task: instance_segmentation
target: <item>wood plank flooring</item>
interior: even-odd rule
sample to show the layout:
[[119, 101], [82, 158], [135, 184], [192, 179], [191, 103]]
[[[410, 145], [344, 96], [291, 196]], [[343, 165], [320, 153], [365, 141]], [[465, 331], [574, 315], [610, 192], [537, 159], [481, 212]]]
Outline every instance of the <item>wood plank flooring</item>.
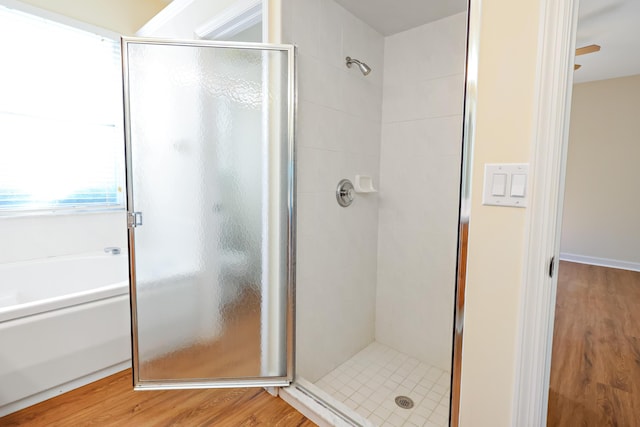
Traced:
[[[456, 306], [464, 309], [465, 303], [466, 275], [467, 258], [468, 230], [468, 221], [460, 223], [459, 234], [460, 240], [458, 258], [459, 256], [459, 269], [457, 275]], [[452, 372], [452, 402], [460, 402], [460, 392], [462, 361], [462, 335], [457, 333], [454, 336], [454, 348]], [[454, 404], [451, 411], [451, 426], [458, 426], [459, 420], [459, 408]], [[458, 323], [463, 321], [461, 314], [457, 313], [455, 319], [455, 323], [454, 328], [457, 328]]]
[[560, 262], [551, 372], [548, 421], [547, 426], [595, 426], [599, 427], [610, 426], [631, 427], [640, 426], [640, 273], [616, 269], [564, 262]]
[[131, 371], [127, 370], [4, 417], [0, 419], [0, 426], [64, 427], [69, 426], [132, 426], [136, 427], [157, 426], [279, 426], [283, 427], [298, 426], [310, 427], [315, 425], [281, 399], [271, 396], [261, 388], [241, 389], [193, 390], [133, 391], [132, 386]]

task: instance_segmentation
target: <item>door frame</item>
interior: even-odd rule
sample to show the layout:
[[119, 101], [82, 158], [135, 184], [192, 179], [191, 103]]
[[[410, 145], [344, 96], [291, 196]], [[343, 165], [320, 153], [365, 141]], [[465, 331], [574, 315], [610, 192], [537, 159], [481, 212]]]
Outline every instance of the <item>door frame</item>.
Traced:
[[268, 30], [267, 1], [259, 0], [238, 0], [199, 26], [194, 31], [194, 36], [200, 39], [225, 40], [245, 30], [258, 23], [262, 22], [262, 41], [267, 41]]
[[[231, 36], [253, 24], [262, 21], [263, 28], [262, 35], [262, 42], [267, 42], [270, 30], [270, 15], [269, 0], [237, 0], [218, 12], [193, 29], [193, 36], [196, 40], [206, 37], [211, 33], [223, 33], [227, 36]], [[139, 37], [152, 37], [156, 31], [189, 8], [193, 7], [196, 0], [173, 0], [139, 29], [135, 35]]]
[[[296, 50], [293, 45], [199, 40], [184, 40], [153, 38], [121, 37], [121, 47], [123, 78], [124, 123], [126, 162], [126, 201], [130, 272], [129, 283], [130, 290], [133, 384], [135, 390], [191, 389], [206, 388], [265, 387], [276, 387], [287, 386], [293, 381], [295, 374], [295, 273], [296, 241], [296, 195], [295, 176], [296, 172], [295, 151], [295, 124], [297, 105], [296, 62]], [[279, 51], [287, 53], [287, 124], [287, 163], [280, 168], [286, 172], [286, 187], [287, 221], [284, 233], [287, 237], [286, 244], [286, 286], [287, 290], [286, 307], [282, 308], [286, 313], [285, 327], [286, 375], [277, 377], [264, 377], [226, 378], [211, 380], [201, 379], [179, 380], [139, 380], [139, 370], [137, 324], [137, 314], [135, 308], [137, 306], [135, 260], [135, 211], [133, 188], [133, 175], [130, 163], [131, 157], [131, 133], [128, 64], [128, 43], [137, 43], [153, 45], [207, 47], [269, 51]], [[263, 78], [269, 78], [270, 66], [263, 74]], [[274, 209], [269, 205], [268, 210]]]
[[[537, 80], [535, 89], [537, 105], [534, 114], [534, 133], [532, 139], [530, 173], [531, 202], [527, 214], [525, 228], [526, 232], [519, 328], [517, 339], [516, 371], [514, 389], [512, 425], [546, 426], [547, 415], [556, 290], [565, 175], [573, 78], [573, 71], [578, 8], [579, 0], [543, 0], [541, 4]], [[551, 267], [552, 259], [556, 265]]]

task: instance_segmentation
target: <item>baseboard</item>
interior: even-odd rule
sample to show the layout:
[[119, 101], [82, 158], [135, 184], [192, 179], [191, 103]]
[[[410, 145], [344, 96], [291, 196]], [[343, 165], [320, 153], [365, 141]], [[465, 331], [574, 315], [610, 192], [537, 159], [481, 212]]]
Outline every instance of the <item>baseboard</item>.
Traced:
[[607, 267], [640, 272], [640, 263], [636, 263], [632, 262], [603, 258], [564, 253], [560, 253], [560, 260], [584, 264]]

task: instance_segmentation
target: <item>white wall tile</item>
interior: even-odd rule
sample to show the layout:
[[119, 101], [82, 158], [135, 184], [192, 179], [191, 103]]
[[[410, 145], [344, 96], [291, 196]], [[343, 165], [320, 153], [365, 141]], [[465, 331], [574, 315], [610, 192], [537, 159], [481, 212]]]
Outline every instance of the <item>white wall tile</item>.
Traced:
[[320, 172], [320, 166], [318, 162], [317, 149], [302, 146], [297, 148], [296, 153], [297, 194], [302, 194], [317, 191]]
[[339, 126], [339, 139], [345, 143], [344, 149], [350, 153], [368, 155], [373, 155], [378, 156], [380, 152], [380, 121], [372, 120], [362, 117], [347, 115], [342, 115], [342, 121]]
[[[464, 59], [464, 17], [456, 16], [386, 39], [331, 0], [285, 0], [285, 9], [291, 9], [290, 29], [283, 29], [283, 35], [299, 45], [298, 210], [298, 372], [312, 381], [339, 365], [369, 343], [375, 335], [424, 360], [444, 365], [450, 354], [448, 349], [452, 314], [452, 293], [454, 280], [463, 79], [460, 58]], [[370, 174], [381, 193], [357, 196], [353, 205], [345, 209], [336, 205], [334, 189], [340, 178], [354, 179], [356, 174]], [[356, 69], [347, 69], [343, 61], [347, 55], [364, 61], [374, 70], [366, 78]]]
[[393, 81], [385, 84], [383, 91], [382, 120], [385, 123], [398, 121], [415, 120], [424, 117], [420, 112], [421, 101], [416, 95], [418, 83], [414, 83], [413, 86]]
[[[314, 381], [352, 356], [371, 342], [374, 336], [377, 245], [378, 201], [375, 195], [359, 196], [351, 207], [343, 208], [338, 205], [335, 196], [335, 188], [341, 178], [354, 179], [356, 174], [370, 174], [377, 182], [379, 175], [379, 162], [382, 91], [382, 61], [384, 42], [381, 36], [331, 0], [305, 0], [298, 6], [298, 0], [284, 0], [284, 9], [292, 9], [291, 30], [283, 29], [285, 41], [298, 44], [299, 90], [297, 156], [298, 201], [297, 294], [297, 371], [308, 380]], [[358, 70], [345, 68], [344, 55], [345, 32], [350, 49], [362, 56], [369, 54], [376, 63], [376, 78], [364, 77]], [[375, 37], [366, 39], [372, 33]]]
[[420, 106], [421, 118], [446, 116], [450, 115], [461, 114], [463, 105], [464, 83], [464, 78], [463, 74], [449, 76], [420, 82], [417, 87], [417, 92], [421, 101]]
[[296, 0], [294, 1], [283, 1], [283, 9], [291, 7], [291, 31], [284, 31], [282, 35], [290, 34], [291, 39], [284, 42], [296, 44], [301, 52], [307, 52], [308, 54], [317, 55], [319, 49], [320, 37], [320, 24], [319, 17], [321, 0]]
[[461, 153], [462, 125], [459, 114], [451, 116], [418, 120], [387, 123], [382, 127], [382, 138], [388, 142], [384, 145], [385, 156], [392, 155], [419, 157], [418, 158], [455, 156], [460, 157]]
[[460, 113], [462, 109], [464, 89], [464, 78], [463, 74], [449, 76], [427, 80], [417, 81], [391, 82], [385, 81], [384, 91], [383, 114], [383, 123], [456, 115]]
[[322, 60], [328, 65], [336, 67], [342, 67], [345, 63], [342, 53], [342, 44], [343, 38], [342, 31], [343, 17], [346, 12], [342, 7], [333, 1], [326, 1], [324, 0], [320, 2], [318, 35], [321, 41], [318, 47], [318, 58]]
[[288, 43], [294, 43], [294, 32], [293, 17], [294, 15], [295, 1], [281, 1], [281, 40], [269, 40], [272, 42], [277, 43], [281, 42]]
[[410, 80], [415, 81], [415, 76], [417, 73], [417, 62], [416, 58], [420, 51], [415, 51], [415, 45], [411, 42], [413, 33], [408, 31], [396, 35], [385, 38], [384, 63], [384, 80], [390, 82], [402, 82]]
[[[390, 81], [400, 82], [409, 80], [414, 81], [433, 79], [456, 74], [464, 73], [466, 32], [460, 29], [465, 27], [466, 13], [461, 13], [407, 31], [390, 36], [385, 39], [385, 74]], [[420, 45], [416, 46], [415, 40], [420, 40]]]
[[297, 158], [297, 175], [298, 193], [315, 192], [334, 192], [337, 185], [340, 180], [348, 175], [348, 164], [349, 158], [344, 151], [337, 151], [304, 147], [298, 147]]
[[299, 99], [309, 101], [321, 105], [337, 109], [341, 109], [345, 94], [344, 89], [336, 83], [341, 81], [341, 69], [327, 65], [310, 55], [304, 53], [301, 47], [298, 55]]
[[365, 31], [365, 24], [355, 16], [349, 13], [344, 13], [342, 19], [342, 35], [343, 41], [342, 52], [344, 57], [349, 56], [366, 61], [364, 58], [366, 55], [366, 45], [367, 43]]
[[301, 100], [298, 106], [298, 124], [297, 145], [300, 147], [306, 147], [337, 151], [349, 150], [352, 144], [346, 136], [351, 134], [353, 126], [349, 123], [351, 119], [343, 112], [307, 101]]
[[430, 34], [425, 35], [423, 39], [427, 48], [420, 51], [425, 52], [429, 53], [419, 57], [418, 66], [418, 72], [420, 77], [425, 79], [436, 78], [449, 75], [459, 74], [464, 73], [466, 49], [466, 11], [435, 22], [430, 25]]
[[367, 76], [371, 82], [377, 85], [382, 85], [384, 74], [384, 37], [372, 28], [367, 26], [364, 28], [365, 38], [364, 55], [362, 59], [365, 62], [372, 68], [372, 72]]
[[313, 381], [351, 356], [372, 341], [374, 332], [375, 282], [375, 269], [376, 257], [371, 247], [377, 245], [370, 230], [377, 224], [375, 207], [363, 202], [346, 209], [337, 205], [333, 192], [302, 194], [299, 215], [307, 215], [313, 210], [311, 224], [301, 217], [302, 229], [298, 239], [298, 316], [297, 320], [298, 356], [298, 369], [304, 377]]
[[457, 235], [457, 217], [462, 135], [463, 69], [459, 62], [464, 59], [464, 18], [453, 16], [385, 39], [385, 58], [380, 175], [376, 316], [376, 339], [425, 362], [447, 369], [450, 364]]

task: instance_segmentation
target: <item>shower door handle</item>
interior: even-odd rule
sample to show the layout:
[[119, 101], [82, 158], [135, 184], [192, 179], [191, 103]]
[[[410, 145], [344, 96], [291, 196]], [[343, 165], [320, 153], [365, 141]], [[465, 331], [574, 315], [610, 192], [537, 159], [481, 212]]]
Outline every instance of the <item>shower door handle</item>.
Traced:
[[128, 227], [131, 228], [135, 228], [143, 225], [143, 221], [142, 212], [132, 212], [128, 213]]

